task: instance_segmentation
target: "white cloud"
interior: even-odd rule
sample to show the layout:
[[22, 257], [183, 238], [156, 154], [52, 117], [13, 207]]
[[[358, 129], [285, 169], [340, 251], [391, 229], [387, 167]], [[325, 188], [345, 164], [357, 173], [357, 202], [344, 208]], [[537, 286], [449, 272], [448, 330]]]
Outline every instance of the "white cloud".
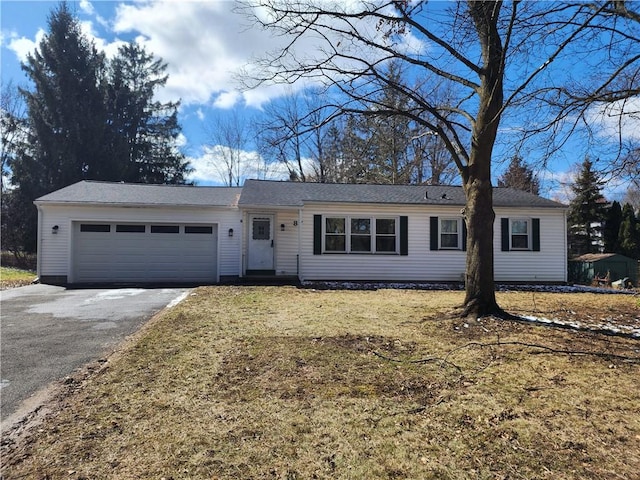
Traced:
[[202, 154], [195, 157], [188, 157], [189, 162], [194, 171], [188, 176], [188, 180], [201, 185], [223, 185], [227, 183], [227, 170], [225, 159], [233, 158], [239, 160], [240, 164], [237, 169], [241, 177], [241, 183], [246, 179], [257, 179], [286, 180], [289, 176], [286, 166], [280, 163], [265, 164], [264, 159], [255, 151], [237, 150], [221, 145], [204, 147]]
[[33, 53], [38, 45], [44, 37], [46, 33], [44, 29], [39, 29], [36, 34], [35, 40], [31, 40], [25, 37], [19, 37], [14, 33], [10, 34], [10, 39], [7, 44], [7, 48], [15, 53], [16, 56], [21, 63], [26, 61], [28, 55]]
[[240, 92], [236, 90], [229, 92], [223, 92], [218, 95], [213, 104], [215, 107], [225, 109], [230, 109], [239, 101], [242, 96]]
[[623, 140], [640, 140], [640, 98], [638, 97], [603, 105], [599, 105], [590, 109], [587, 114], [587, 119], [598, 136], [605, 138], [620, 138]]
[[[161, 100], [181, 98], [184, 105], [214, 103], [215, 107], [228, 108], [241, 102], [248, 106], [259, 108], [262, 104], [291, 90], [291, 86], [265, 84], [250, 90], [243, 89], [238, 79], [251, 65], [256, 58], [264, 58], [270, 52], [277, 51], [290, 41], [290, 37], [273, 35], [257, 26], [251, 24], [251, 20], [236, 11], [238, 2], [219, 0], [181, 2], [168, 0], [144, 0], [135, 3], [121, 4], [117, 7], [113, 28], [117, 34], [136, 32], [141, 35], [139, 41], [152, 53], [167, 62], [169, 78]], [[324, 41], [318, 36], [306, 35], [296, 43], [297, 58], [302, 60], [323, 54], [318, 42]], [[414, 54], [424, 51], [426, 45], [410, 33], [401, 37], [402, 48]], [[356, 27], [372, 37], [379, 36], [379, 32], [372, 23], [361, 20]], [[362, 58], [370, 53], [361, 45], [349, 52], [354, 54], [353, 58]], [[292, 89], [297, 90], [309, 85], [310, 80], [295, 83]], [[342, 8], [349, 8], [350, 2], [336, 2]], [[343, 41], [342, 49], [347, 53], [347, 42]], [[338, 38], [333, 38], [333, 43], [338, 45]], [[342, 63], [355, 61], [342, 59]], [[254, 10], [264, 17], [264, 12]]]
[[222, 94], [221, 103], [226, 107], [234, 94], [237, 100], [240, 96], [234, 76], [256, 49], [264, 45], [267, 37], [243, 26], [244, 18], [232, 12], [235, 2], [221, 1], [192, 2], [145, 1], [133, 4], [122, 4], [117, 7], [114, 29], [116, 33], [137, 32], [142, 36], [139, 40], [148, 50], [168, 63], [169, 78], [163, 96], [167, 99], [181, 98], [185, 105], [209, 103], [216, 94]]
[[87, 0], [81, 0], [79, 4], [80, 9], [86, 14], [89, 15], [93, 15], [95, 12], [93, 5]]

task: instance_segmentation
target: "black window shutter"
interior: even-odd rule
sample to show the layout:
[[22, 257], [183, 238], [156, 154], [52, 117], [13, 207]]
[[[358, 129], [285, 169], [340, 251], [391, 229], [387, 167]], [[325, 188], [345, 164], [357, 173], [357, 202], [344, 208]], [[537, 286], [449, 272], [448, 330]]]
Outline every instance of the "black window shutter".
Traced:
[[401, 216], [400, 219], [400, 255], [408, 255], [408, 216]]
[[430, 250], [438, 250], [438, 224], [439, 222], [438, 217], [430, 217]]
[[322, 252], [322, 215], [314, 215], [313, 226], [314, 226], [313, 231], [313, 255], [320, 255]]
[[509, 222], [509, 218], [501, 218], [501, 242], [502, 246], [501, 251], [510, 251], [510, 241]]
[[467, 250], [467, 230], [466, 221], [463, 217], [462, 222], [462, 250], [465, 251]]
[[532, 218], [532, 251], [540, 251], [540, 218]]

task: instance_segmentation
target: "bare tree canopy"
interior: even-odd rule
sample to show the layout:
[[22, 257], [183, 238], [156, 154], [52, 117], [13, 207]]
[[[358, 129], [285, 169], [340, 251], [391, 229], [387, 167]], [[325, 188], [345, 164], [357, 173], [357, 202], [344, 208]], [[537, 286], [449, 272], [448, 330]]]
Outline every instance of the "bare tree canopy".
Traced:
[[[521, 133], [521, 142], [542, 134], [552, 134], [555, 143], [564, 143], [579, 126], [586, 124], [604, 102], [622, 108], [637, 98], [640, 63], [638, 5], [625, 1], [567, 2], [504, 2], [500, 1], [418, 2], [404, 0], [372, 1], [255, 0], [245, 3], [243, 9], [259, 25], [284, 38], [286, 46], [267, 58], [261, 58], [247, 74], [248, 87], [270, 82], [315, 82], [339, 93], [331, 106], [335, 115], [351, 113], [408, 117], [441, 139], [458, 168], [466, 196], [467, 249], [465, 315], [503, 314], [495, 299], [493, 260], [493, 228], [495, 216], [492, 206], [492, 159], [497, 141], [508, 135], [499, 131], [502, 121]], [[383, 89], [390, 89], [407, 99], [401, 109], [384, 101]], [[394, 61], [405, 74], [401, 79], [389, 74], [388, 64]], [[429, 93], [445, 84], [449, 94], [444, 100]]]

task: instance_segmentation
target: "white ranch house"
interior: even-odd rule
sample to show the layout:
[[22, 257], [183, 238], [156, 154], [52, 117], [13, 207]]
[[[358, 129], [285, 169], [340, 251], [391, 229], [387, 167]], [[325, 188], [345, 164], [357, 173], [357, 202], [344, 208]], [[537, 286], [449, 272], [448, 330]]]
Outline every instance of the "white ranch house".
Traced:
[[[39, 211], [38, 240], [38, 274], [41, 282], [63, 285], [161, 283], [213, 284], [257, 276], [312, 281], [376, 281], [455, 282], [464, 280], [465, 258], [464, 194], [461, 187], [298, 183], [288, 182], [248, 180], [243, 187], [207, 187], [130, 184], [82, 181], [39, 198], [35, 203]], [[496, 218], [494, 229], [495, 281], [502, 282], [562, 283], [567, 281], [566, 206], [538, 196], [506, 188], [495, 188], [493, 193]]]

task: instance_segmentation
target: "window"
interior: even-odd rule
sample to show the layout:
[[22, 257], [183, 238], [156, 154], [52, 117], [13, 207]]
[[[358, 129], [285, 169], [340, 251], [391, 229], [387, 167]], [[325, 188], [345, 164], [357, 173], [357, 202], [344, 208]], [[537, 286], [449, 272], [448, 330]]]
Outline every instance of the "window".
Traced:
[[444, 250], [450, 250], [466, 251], [466, 237], [467, 237], [465, 220], [461, 217], [442, 217], [430, 216], [429, 228], [430, 232], [429, 247], [431, 251]]
[[505, 252], [510, 250], [521, 251], [531, 251], [536, 252], [541, 251], [541, 218], [507, 218], [503, 217], [501, 220], [501, 251]]
[[252, 240], [270, 240], [271, 236], [271, 222], [270, 218], [254, 218], [252, 222]]
[[442, 218], [440, 221], [440, 242], [439, 249], [455, 249], [457, 250], [461, 248], [461, 236], [460, 219], [452, 219]]
[[396, 219], [376, 219], [376, 252], [396, 252]]
[[511, 234], [511, 250], [530, 250], [530, 222], [526, 219], [512, 219], [510, 228]]
[[325, 217], [324, 222], [324, 251], [330, 253], [397, 253], [397, 230], [395, 218], [380, 218], [376, 219], [357, 217]]
[[185, 226], [185, 234], [212, 234], [214, 229], [210, 226]]
[[120, 225], [116, 225], [116, 232], [121, 233], [144, 233], [146, 230], [145, 225], [136, 225], [126, 224], [122, 224]]
[[151, 228], [151, 233], [168, 233], [175, 234], [179, 233], [179, 226], [177, 225], [152, 225]]
[[358, 252], [371, 252], [371, 219], [367, 218], [351, 218], [351, 251]]
[[112, 227], [108, 224], [81, 224], [80, 227], [80, 231], [83, 232], [110, 232]]
[[346, 223], [345, 218], [341, 218], [327, 217], [325, 220], [325, 250], [328, 252], [346, 252]]

